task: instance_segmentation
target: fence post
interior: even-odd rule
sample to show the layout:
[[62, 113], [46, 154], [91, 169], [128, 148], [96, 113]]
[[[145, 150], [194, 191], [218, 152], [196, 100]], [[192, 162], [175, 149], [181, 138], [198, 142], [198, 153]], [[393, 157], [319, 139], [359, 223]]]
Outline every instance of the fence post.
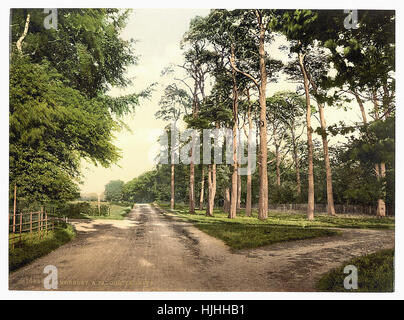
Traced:
[[20, 214], [20, 229], [19, 227], [20, 231], [19, 229], [20, 237], [20, 243], [22, 240], [22, 229], [23, 215], [21, 211]]
[[98, 214], [100, 217], [101, 213], [101, 209], [100, 198], [100, 194], [98, 194], [98, 204], [97, 202], [98, 206]]
[[39, 235], [42, 240], [42, 212], [43, 214], [42, 209], [43, 209], [41, 206], [39, 213]]
[[13, 216], [13, 233], [15, 233], [16, 211], [16, 196], [17, 188], [15, 183], [14, 194], [14, 201]]
[[30, 213], [30, 234], [32, 234], [32, 210]]
[[47, 218], [47, 213], [46, 208], [44, 209], [45, 215], [45, 233], [47, 233], [47, 221], [48, 223]]

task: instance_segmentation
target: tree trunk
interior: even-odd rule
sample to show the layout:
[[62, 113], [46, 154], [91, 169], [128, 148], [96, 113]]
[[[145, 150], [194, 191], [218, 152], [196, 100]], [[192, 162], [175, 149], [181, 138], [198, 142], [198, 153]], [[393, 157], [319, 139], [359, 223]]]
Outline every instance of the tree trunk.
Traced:
[[268, 215], [268, 187], [267, 164], [267, 130], [266, 107], [266, 93], [267, 77], [265, 57], [265, 47], [264, 49], [266, 27], [263, 23], [261, 13], [256, 9], [257, 20], [258, 18], [259, 34], [259, 58], [260, 80], [259, 94], [260, 116], [260, 150], [259, 154], [260, 180], [259, 201], [258, 206], [258, 219], [267, 219]]
[[[248, 152], [247, 174], [246, 191], [246, 205], [245, 212], [246, 216], [251, 216], [252, 214], [252, 192], [251, 188], [252, 186], [251, 165], [251, 156]], [[248, 117], [249, 129], [247, 137], [248, 142], [249, 141], [252, 128], [253, 127], [252, 120], [251, 110], [250, 99], [249, 89], [247, 89], [248, 109]]]
[[[229, 218], [232, 219], [236, 217], [237, 205], [237, 194], [238, 194], [237, 190], [238, 184], [237, 185], [238, 177], [238, 158], [237, 151], [238, 137], [237, 133], [238, 129], [238, 91], [236, 79], [236, 71], [232, 68], [233, 90], [233, 142], [232, 140], [233, 146], [233, 165], [232, 180], [231, 178], [232, 183], [231, 196], [230, 207]], [[232, 56], [234, 60], [234, 45], [231, 49], [232, 51]]]
[[275, 145], [275, 150], [276, 168], [276, 183], [279, 188], [281, 184], [280, 169], [280, 163], [279, 146], [277, 145]]
[[301, 194], [301, 189], [300, 170], [300, 165], [298, 156], [297, 149], [295, 134], [295, 129], [293, 121], [291, 127], [291, 132], [293, 147], [293, 155], [295, 166], [296, 176], [297, 192], [300, 197]]
[[[378, 217], [383, 217], [386, 215], [385, 200], [384, 200], [386, 196], [385, 189], [385, 182], [383, 181], [385, 178], [385, 173], [386, 169], [384, 161], [380, 163], [376, 163], [375, 166], [375, 170], [376, 176], [378, 181], [382, 180], [382, 197], [379, 198], [377, 202], [377, 213], [376, 213]], [[373, 93], [373, 98], [375, 117], [376, 120], [379, 120], [379, 109], [376, 92], [375, 90]]]
[[204, 196], [204, 167], [205, 166], [201, 165], [201, 186], [200, 197], [199, 210], [203, 210]]
[[194, 185], [194, 164], [192, 160], [190, 163], [190, 172], [189, 191], [189, 213], [191, 214], [195, 214], [195, 204]]
[[307, 134], [308, 158], [308, 197], [307, 216], [308, 220], [314, 220], [314, 183], [313, 160], [313, 143], [312, 138], [311, 115], [311, 106], [309, 88], [309, 83], [307, 74], [305, 69], [304, 62], [304, 57], [302, 53], [299, 53], [299, 63], [303, 78], [304, 82], [304, 86], [306, 101], [306, 112]]
[[333, 197], [332, 174], [330, 163], [327, 137], [326, 130], [326, 122], [324, 112], [324, 108], [322, 104], [318, 104], [320, 116], [320, 120], [322, 131], [322, 138], [324, 158], [326, 174], [327, 196], [327, 213], [330, 215], [335, 215], [335, 210]]
[[170, 206], [171, 210], [174, 210], [175, 206], [175, 165], [173, 162], [171, 165], [171, 195]]
[[353, 93], [357, 101], [360, 108], [361, 113], [364, 125], [365, 124], [367, 124], [367, 118], [364, 106], [362, 101], [360, 97], [357, 93], [356, 91], [352, 90], [352, 95]]
[[212, 190], [212, 166], [210, 163], [208, 166], [207, 183], [208, 181], [208, 199], [206, 209], [206, 216], [212, 216], [211, 200]]
[[27, 14], [26, 20], [25, 23], [24, 30], [22, 34], [17, 41], [16, 44], [17, 49], [19, 53], [22, 53], [22, 43], [26, 36], [27, 35], [30, 21], [30, 14]]
[[215, 194], [216, 196], [217, 182], [216, 165], [217, 164], [212, 164], [212, 198], [211, 196], [212, 206], [211, 204], [212, 214], [213, 212], [214, 206]]
[[241, 177], [238, 173], [237, 180], [237, 210], [240, 210], [241, 208]]
[[214, 202], [216, 190], [216, 164], [210, 164], [208, 167], [208, 201], [206, 209], [206, 215], [209, 216], [213, 216]]
[[224, 200], [223, 211], [226, 213], [230, 213], [230, 191], [229, 187], [226, 187], [224, 191]]
[[[385, 195], [385, 191], [384, 180], [383, 182], [383, 198], [382, 196], [379, 200], [378, 198], [377, 215], [379, 217], [385, 217], [386, 215], [386, 208], [384, 199]], [[381, 161], [380, 166], [379, 179], [382, 180], [386, 179], [385, 178], [385, 171], [386, 173], [385, 163]]]
[[[193, 146], [194, 141], [192, 139], [192, 147], [190, 153], [191, 158], [190, 165], [190, 170], [189, 191], [189, 213], [191, 214], [195, 214], [195, 167], [194, 162], [192, 157], [193, 155], [194, 144]], [[192, 115], [195, 119], [198, 115], [199, 110], [198, 105], [198, 99], [197, 95], [198, 83], [194, 77], [194, 85], [193, 98]]]

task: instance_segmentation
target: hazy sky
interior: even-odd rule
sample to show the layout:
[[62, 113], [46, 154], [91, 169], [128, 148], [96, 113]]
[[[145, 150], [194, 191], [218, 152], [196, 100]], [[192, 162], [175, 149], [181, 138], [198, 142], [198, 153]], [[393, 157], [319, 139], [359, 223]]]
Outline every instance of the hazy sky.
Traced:
[[[139, 60], [138, 65], [129, 68], [128, 75], [133, 78], [134, 85], [124, 90], [111, 89], [112, 96], [138, 92], [154, 82], [159, 82], [151, 99], [143, 101], [137, 108], [134, 115], [125, 119], [132, 132], [125, 130], [116, 134], [116, 145], [122, 149], [122, 158], [117, 165], [108, 168], [96, 167], [90, 164], [83, 162], [84, 183], [81, 187], [82, 192], [103, 192], [105, 184], [109, 181], [119, 179], [127, 182], [140, 174], [153, 168], [153, 148], [160, 129], [167, 125], [163, 121], [155, 119], [154, 115], [158, 108], [158, 103], [161, 97], [164, 87], [173, 81], [161, 77], [161, 71], [171, 63], [179, 63], [183, 60], [179, 44], [183, 35], [187, 30], [191, 19], [197, 15], [207, 15], [210, 10], [204, 9], [135, 9], [130, 17], [128, 24], [122, 35], [124, 39], [132, 38], [138, 41], [135, 47]], [[326, 108], [327, 126], [342, 120], [350, 122], [355, 121], [360, 121], [360, 111], [354, 104], [352, 110], [348, 112], [331, 108]], [[268, 85], [268, 92], [271, 96], [274, 92], [287, 89], [294, 90], [296, 84], [282, 82]], [[285, 59], [285, 55], [278, 50], [279, 45], [283, 43], [283, 39], [279, 39], [270, 46], [269, 52], [272, 57], [279, 59]], [[313, 119], [315, 128], [318, 122]]]

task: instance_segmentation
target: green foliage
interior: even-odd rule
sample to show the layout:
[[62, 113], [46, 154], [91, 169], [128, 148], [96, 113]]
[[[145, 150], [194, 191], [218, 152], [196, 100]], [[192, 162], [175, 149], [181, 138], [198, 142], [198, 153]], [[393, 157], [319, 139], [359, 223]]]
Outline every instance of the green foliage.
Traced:
[[96, 219], [109, 220], [123, 220], [131, 210], [131, 205], [128, 206], [124, 205], [110, 204], [106, 207], [108, 207], [108, 213], [103, 215], [99, 215], [98, 212], [98, 208], [95, 207], [96, 211], [93, 211], [93, 213], [88, 215], [85, 215], [85, 218], [92, 219], [92, 220]]
[[52, 213], [60, 217], [77, 218], [84, 219], [88, 216], [110, 216], [110, 204], [101, 204], [99, 210], [97, 203], [83, 202], [72, 202], [70, 203], [61, 203], [57, 205], [53, 205], [48, 206], [48, 212]]
[[119, 180], [115, 180], [111, 181], [107, 184], [105, 186], [104, 196], [107, 201], [118, 201], [122, 200], [122, 190], [124, 183], [123, 181]]
[[[318, 282], [316, 286], [318, 291], [337, 292], [394, 292], [394, 249], [388, 249], [353, 259], [344, 263], [341, 267], [334, 269], [322, 277]], [[346, 276], [343, 271], [346, 265], [352, 265], [358, 268], [358, 290], [353, 289], [349, 290], [345, 289], [343, 284]]]
[[68, 80], [69, 86], [80, 91], [90, 97], [96, 97], [100, 93], [104, 93], [112, 86], [118, 86], [125, 87], [131, 83], [125, 74], [126, 67], [135, 63], [137, 59], [134, 54], [133, 41], [125, 41], [118, 36], [125, 26], [129, 11], [116, 9], [58, 9], [58, 23], [57, 30], [44, 28], [43, 21], [46, 15], [42, 9], [12, 9], [12, 22], [11, 37], [13, 45], [22, 34], [27, 14], [31, 16], [30, 20], [29, 31], [23, 43], [23, 52], [31, 57], [33, 63], [40, 63], [44, 60], [49, 61], [52, 66]]
[[[127, 86], [130, 82], [124, 72], [127, 66], [136, 62], [136, 57], [133, 53], [133, 43], [120, 39], [119, 34], [126, 23], [128, 12], [115, 9], [58, 9], [58, 29], [45, 29], [43, 25], [44, 14], [42, 9], [13, 9], [11, 13], [11, 42], [12, 50], [10, 68], [10, 185], [17, 184], [19, 197], [37, 201], [57, 200], [62, 201], [70, 200], [78, 197], [78, 184], [80, 180], [80, 164], [82, 159], [107, 167], [116, 162], [120, 157], [118, 148], [113, 145], [114, 132], [124, 126], [118, 116], [131, 112], [135, 106], [139, 104], [139, 98], [148, 96], [149, 91], [116, 98], [106, 95], [106, 91], [113, 86]], [[16, 43], [23, 31], [28, 13], [30, 16], [28, 32], [22, 43], [21, 53], [16, 48]]]

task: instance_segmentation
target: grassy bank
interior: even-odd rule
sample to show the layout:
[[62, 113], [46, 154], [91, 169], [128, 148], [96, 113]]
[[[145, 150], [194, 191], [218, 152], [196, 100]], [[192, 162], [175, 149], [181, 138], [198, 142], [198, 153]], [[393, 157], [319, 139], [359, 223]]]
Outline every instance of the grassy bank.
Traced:
[[[316, 287], [318, 291], [339, 292], [390, 292], [394, 291], [394, 248], [377, 252], [376, 253], [360, 257], [348, 261], [338, 268], [331, 271], [321, 278], [317, 284]], [[348, 290], [344, 288], [343, 281], [347, 275], [343, 271], [345, 266], [352, 265], [358, 268], [358, 290]]]
[[[217, 209], [214, 213], [214, 217], [209, 217], [205, 216], [203, 211], [198, 210], [194, 216], [187, 213], [187, 207], [176, 209], [173, 213], [185, 220], [193, 223], [200, 230], [223, 241], [229, 246], [234, 249], [241, 249], [254, 248], [279, 242], [307, 239], [317, 237], [338, 235], [338, 231], [321, 228], [315, 228], [297, 223], [282, 224], [278, 223], [271, 223], [272, 220], [261, 221], [252, 217], [247, 217], [241, 214], [235, 219], [228, 219], [226, 214]], [[165, 209], [169, 209], [166, 204], [158, 204]]]
[[45, 255], [71, 240], [75, 237], [75, 233], [74, 229], [71, 225], [66, 225], [64, 228], [46, 232], [48, 233], [40, 240], [37, 233], [29, 234], [23, 234], [22, 241], [21, 243], [17, 243], [14, 249], [9, 248], [9, 272], [13, 271], [23, 266], [40, 257]]

